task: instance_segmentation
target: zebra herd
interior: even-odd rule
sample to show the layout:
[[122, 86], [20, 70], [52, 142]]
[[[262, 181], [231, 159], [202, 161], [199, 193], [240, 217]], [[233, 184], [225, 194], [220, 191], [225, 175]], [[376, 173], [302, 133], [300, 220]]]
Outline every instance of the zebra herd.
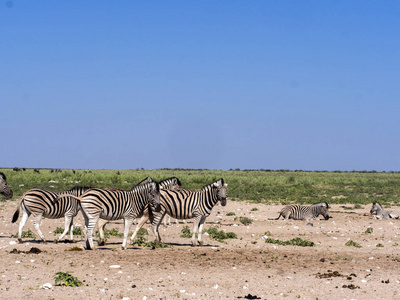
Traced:
[[42, 241], [46, 242], [44, 235], [40, 230], [40, 222], [43, 217], [53, 219], [65, 217], [65, 230], [58, 240], [60, 240], [70, 231], [72, 240], [73, 219], [80, 210], [85, 220], [86, 249], [94, 249], [93, 240], [94, 227], [98, 224], [100, 237], [100, 244], [104, 243], [104, 227], [110, 221], [124, 219], [124, 234], [122, 249], [126, 248], [129, 229], [135, 219], [142, 217], [131, 239], [132, 241], [139, 230], [148, 219], [151, 223], [151, 227], [157, 241], [162, 241], [158, 229], [164, 216], [167, 214], [177, 219], [193, 219], [193, 226], [192, 245], [202, 244], [202, 231], [205, 220], [211, 214], [212, 208], [220, 201], [222, 206], [226, 205], [227, 185], [222, 178], [217, 181], [205, 186], [199, 191], [192, 191], [180, 188], [180, 180], [175, 177], [169, 178], [159, 183], [148, 177], [135, 186], [130, 190], [121, 190], [113, 188], [107, 188], [103, 189], [86, 187], [77, 187], [65, 192], [55, 192], [38, 189], [32, 189], [24, 193], [12, 219], [13, 224], [17, 220], [22, 209], [22, 219], [19, 225], [18, 241], [22, 243], [22, 230], [29, 216], [33, 215], [34, 228], [38, 233]]
[[[159, 226], [166, 215], [181, 220], [193, 219], [192, 246], [203, 245], [202, 236], [203, 226], [207, 217], [211, 214], [213, 208], [219, 201], [223, 207], [227, 202], [227, 185], [222, 178], [205, 186], [197, 192], [181, 188], [181, 181], [175, 177], [168, 178], [158, 183], [151, 178], [147, 177], [129, 190], [121, 190], [109, 187], [104, 189], [88, 187], [76, 187], [64, 192], [56, 192], [34, 188], [24, 193], [12, 219], [12, 224], [17, 221], [22, 209], [22, 218], [19, 224], [18, 241], [22, 244], [22, 230], [31, 214], [33, 218], [33, 224], [42, 241], [47, 242], [40, 228], [40, 222], [43, 217], [51, 219], [65, 218], [65, 228], [57, 241], [62, 240], [69, 230], [73, 241], [73, 218], [81, 211], [85, 221], [85, 229], [86, 249], [90, 250], [94, 249], [93, 240], [94, 227], [98, 225], [100, 238], [98, 244], [104, 246], [104, 227], [111, 221], [124, 219], [124, 235], [121, 249], [126, 249], [127, 240], [130, 227], [135, 219], [141, 217], [130, 240], [134, 240], [142, 226], [149, 220], [156, 241], [161, 241]], [[278, 220], [281, 216], [286, 220], [290, 219], [299, 220], [314, 220], [321, 214], [327, 221], [330, 217], [328, 212], [330, 207], [327, 202], [322, 202], [307, 206], [295, 204], [286, 206], [280, 211], [278, 217], [268, 220]], [[395, 211], [385, 211], [380, 203], [374, 201], [370, 214], [376, 213], [376, 219], [399, 218], [399, 213]], [[6, 181], [6, 176], [0, 171], [0, 193], [7, 199], [12, 198], [13, 193]]]

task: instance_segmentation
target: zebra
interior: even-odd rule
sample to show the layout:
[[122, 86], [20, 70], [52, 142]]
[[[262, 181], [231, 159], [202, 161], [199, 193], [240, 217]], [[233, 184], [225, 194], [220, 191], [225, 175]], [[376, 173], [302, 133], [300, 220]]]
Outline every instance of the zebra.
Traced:
[[400, 216], [398, 212], [396, 211], [387, 211], [383, 209], [381, 204], [378, 202], [373, 202], [372, 205], [372, 207], [370, 211], [371, 214], [376, 213], [376, 219], [387, 219], [391, 218], [398, 219]]
[[[93, 241], [93, 234], [94, 228], [99, 218], [107, 220], [115, 220], [124, 219], [124, 237], [122, 245], [122, 250], [126, 249], [126, 244], [130, 226], [135, 218], [150, 204], [150, 209], [155, 212], [160, 210], [160, 191], [158, 182], [151, 182], [136, 186], [131, 191], [126, 191], [94, 188], [90, 190], [78, 197], [73, 197], [79, 201], [85, 221], [86, 241], [86, 249], [90, 250], [94, 250]], [[64, 197], [68, 197], [68, 195], [60, 195], [56, 201]]]
[[[166, 189], [175, 190], [180, 188], [181, 184], [180, 180], [179, 179], [175, 177], [171, 177], [161, 181], [159, 184], [160, 189]], [[105, 244], [105, 239], [104, 232], [105, 226], [111, 221], [100, 218], [97, 224], [98, 225], [99, 235], [98, 245], [100, 246], [104, 246]], [[141, 218], [139, 222], [143, 222], [139, 229], [143, 226], [143, 225], [149, 218], [149, 209], [147, 205], [143, 212], [142, 212], [137, 216]], [[147, 177], [147, 178], [138, 183], [135, 187], [146, 183], [153, 182], [153, 180], [151, 177]], [[118, 189], [110, 188], [106, 188], [112, 190], [116, 190]]]
[[269, 218], [269, 220], [278, 220], [282, 216], [286, 220], [290, 219], [299, 220], [308, 220], [312, 219], [315, 220], [319, 215], [323, 215], [323, 216], [327, 221], [329, 218], [328, 210], [329, 204], [328, 207], [326, 201], [321, 203], [317, 203], [311, 206], [297, 205], [296, 204], [285, 206], [280, 212], [277, 218]]
[[15, 223], [19, 217], [20, 210], [22, 207], [22, 218], [19, 226], [18, 239], [19, 243], [22, 243], [22, 231], [30, 215], [32, 214], [34, 218], [33, 224], [35, 229], [44, 243], [46, 243], [46, 239], [40, 229], [40, 224], [42, 217], [53, 219], [57, 219], [65, 216], [65, 227], [64, 231], [58, 239], [59, 242], [70, 230], [71, 240], [73, 240], [73, 219], [77, 214], [80, 209], [79, 203], [71, 197], [65, 198], [61, 201], [55, 203], [55, 199], [61, 194], [65, 194], [69, 196], [79, 196], [91, 188], [89, 187], [75, 187], [70, 190], [63, 192], [57, 192], [35, 188], [24, 193], [21, 199], [20, 204], [14, 214], [12, 219], [12, 223]]
[[[160, 200], [161, 210], [158, 212], [153, 212], [150, 214], [150, 218], [152, 230], [156, 238], [156, 241], [160, 242], [161, 240], [158, 229], [163, 217], [167, 214], [177, 219], [193, 219], [193, 225], [192, 246], [203, 245], [202, 238], [202, 232], [204, 223], [206, 219], [211, 213], [212, 209], [219, 200], [222, 206], [225, 206], [227, 202], [227, 185], [221, 177], [221, 179], [205, 186], [199, 191], [192, 191], [184, 189], [174, 190], [161, 190], [160, 195]], [[134, 233], [131, 238], [132, 241], [147, 219], [143, 221], [140, 221]], [[198, 232], [198, 239], [196, 239], [196, 235]]]
[[13, 196], [13, 192], [9, 185], [7, 184], [6, 179], [7, 181], [5, 174], [2, 172], [0, 172], [0, 194], [4, 194], [2, 195], [6, 198], [4, 199], [11, 199]]

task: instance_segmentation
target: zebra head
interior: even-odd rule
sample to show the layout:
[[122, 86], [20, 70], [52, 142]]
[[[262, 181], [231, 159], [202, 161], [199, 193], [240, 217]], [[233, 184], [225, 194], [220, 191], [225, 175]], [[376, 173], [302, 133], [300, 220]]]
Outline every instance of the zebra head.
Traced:
[[6, 181], [6, 177], [4, 173], [0, 172], [0, 194], [3, 194], [6, 199], [8, 199], [12, 198], [13, 194], [13, 192], [11, 188], [9, 186]]
[[370, 211], [371, 214], [376, 213], [380, 210], [382, 210], [382, 205], [378, 202], [373, 202], [372, 205], [372, 207]]
[[153, 182], [153, 179], [150, 177], [148, 177], [144, 179], [138, 183], [135, 187], [140, 185], [144, 185], [144, 184]]
[[328, 211], [328, 208], [325, 206], [314, 206], [314, 207], [316, 210], [316, 216], [322, 215], [326, 221], [327, 220], [330, 218]]
[[227, 183], [224, 183], [224, 181], [222, 178], [216, 182], [213, 183], [213, 188], [216, 189], [216, 194], [218, 201], [220, 201], [222, 206], [225, 206], [227, 202]]
[[160, 199], [160, 187], [158, 183], [153, 181], [154, 182], [149, 183], [149, 187], [148, 200], [150, 204], [151, 210], [155, 212], [159, 212], [161, 210]]
[[175, 190], [176, 190], [180, 189], [181, 185], [181, 183], [179, 179], [175, 177], [171, 177], [164, 180], [159, 183], [160, 187], [160, 189]]

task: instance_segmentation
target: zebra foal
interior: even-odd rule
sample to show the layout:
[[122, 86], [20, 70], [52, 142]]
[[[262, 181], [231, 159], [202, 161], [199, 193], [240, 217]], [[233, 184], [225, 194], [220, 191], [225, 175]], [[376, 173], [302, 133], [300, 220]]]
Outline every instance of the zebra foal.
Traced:
[[2, 194], [5, 198], [6, 199], [11, 199], [13, 195], [13, 192], [9, 185], [8, 185], [6, 181], [6, 177], [4, 173], [2, 172], [0, 172], [0, 194]]
[[[211, 213], [213, 207], [220, 201], [222, 206], [225, 206], [227, 202], [227, 184], [221, 179], [205, 186], [199, 191], [192, 191], [183, 189], [173, 190], [160, 190], [160, 202], [161, 210], [158, 212], [153, 212], [149, 215], [153, 232], [156, 238], [156, 241], [162, 241], [158, 230], [162, 220], [166, 214], [167, 214], [176, 219], [193, 219], [193, 226], [192, 245], [197, 247], [197, 243], [202, 245], [202, 231], [205, 220]], [[139, 230], [148, 219], [140, 221], [131, 239], [133, 240], [137, 234]], [[198, 238], [195, 237], [198, 232]]]
[[[142, 213], [146, 206], [149, 205], [151, 210], [156, 211], [160, 211], [160, 191], [158, 182], [151, 182], [136, 186], [132, 190], [126, 191], [94, 188], [88, 191], [79, 197], [73, 197], [79, 201], [85, 221], [86, 235], [86, 247], [89, 251], [94, 249], [93, 240], [93, 234], [95, 226], [99, 218], [109, 221], [115, 220], [124, 219], [124, 237], [121, 249], [125, 249], [130, 226], [135, 218]], [[64, 197], [68, 197], [68, 195], [60, 195], [56, 201]]]
[[[33, 215], [34, 219], [33, 224], [35, 229], [42, 240], [42, 241], [46, 243], [46, 239], [40, 229], [40, 222], [43, 217], [51, 219], [65, 218], [65, 226], [64, 231], [58, 239], [59, 242], [70, 230], [71, 240], [73, 240], [73, 219], [77, 214], [80, 208], [79, 203], [71, 196], [79, 196], [91, 188], [87, 187], [75, 187], [70, 190], [63, 192], [57, 192], [41, 189], [32, 189], [24, 193], [22, 197], [19, 205], [12, 218], [12, 223], [14, 223], [18, 220], [21, 208], [22, 210], [22, 218], [19, 225], [18, 238], [19, 243], [22, 243], [22, 231], [30, 215]], [[55, 202], [55, 199], [62, 194], [68, 195], [60, 201]]]
[[378, 202], [373, 202], [372, 207], [370, 211], [371, 214], [376, 213], [376, 219], [388, 219], [390, 218], [399, 219], [400, 216], [398, 212], [396, 211], [387, 211], [383, 209], [382, 205]]
[[310, 206], [296, 205], [295, 204], [286, 206], [281, 210], [277, 218], [269, 218], [269, 220], [278, 220], [282, 216], [286, 220], [290, 219], [299, 220], [315, 220], [320, 214], [327, 220], [329, 219], [329, 215], [328, 211], [329, 205], [325, 202], [321, 202], [323, 203], [318, 203]]

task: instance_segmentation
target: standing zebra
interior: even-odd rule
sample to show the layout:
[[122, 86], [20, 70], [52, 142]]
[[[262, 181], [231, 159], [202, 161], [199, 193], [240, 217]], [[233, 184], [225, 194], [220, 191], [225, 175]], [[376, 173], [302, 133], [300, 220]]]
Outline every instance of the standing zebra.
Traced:
[[[219, 180], [205, 186], [199, 191], [191, 191], [183, 189], [175, 190], [161, 190], [160, 195], [160, 199], [161, 211], [150, 214], [150, 218], [152, 225], [152, 230], [156, 238], [156, 241], [161, 241], [158, 229], [160, 225], [162, 218], [167, 214], [177, 219], [193, 219], [193, 226], [192, 245], [196, 246], [197, 242], [202, 246], [202, 231], [205, 220], [211, 213], [212, 209], [219, 200], [222, 206], [226, 206], [227, 189], [227, 185], [222, 178]], [[147, 219], [143, 221], [140, 221], [131, 239], [132, 241]], [[198, 240], [196, 240], [196, 235], [198, 232]]]
[[6, 181], [6, 177], [4, 173], [0, 172], [0, 194], [3, 194], [6, 200], [12, 198], [13, 194], [13, 192], [11, 188], [9, 186]]
[[[124, 237], [121, 249], [125, 249], [130, 226], [134, 220], [145, 208], [149, 204], [152, 211], [160, 211], [160, 191], [158, 182], [151, 182], [146, 184], [138, 185], [129, 191], [125, 191], [101, 189], [91, 189], [79, 197], [73, 197], [79, 201], [85, 221], [85, 226], [87, 234], [86, 246], [88, 250], [94, 249], [93, 242], [93, 236], [94, 228], [99, 218], [107, 220], [115, 220], [124, 219]], [[56, 201], [64, 197], [68, 197], [68, 195], [60, 195]]]
[[[53, 219], [57, 219], [65, 216], [65, 228], [63, 233], [58, 239], [59, 242], [70, 230], [71, 240], [73, 240], [73, 219], [77, 214], [80, 208], [79, 203], [73, 198], [70, 196], [79, 196], [89, 189], [88, 187], [75, 187], [70, 190], [65, 192], [55, 192], [36, 188], [25, 192], [18, 207], [13, 216], [12, 223], [15, 223], [18, 219], [21, 207], [22, 209], [22, 218], [19, 226], [18, 239], [19, 243], [22, 243], [22, 230], [30, 215], [32, 214], [34, 218], [33, 224], [42, 241], [46, 243], [45, 237], [44, 236], [40, 229], [40, 224], [42, 217]], [[61, 201], [55, 202], [55, 199], [61, 194], [65, 194], [70, 197], [65, 198]]]
[[[181, 184], [180, 180], [179, 179], [175, 177], [171, 177], [159, 182], [159, 188], [162, 189], [175, 190], [180, 188]], [[105, 239], [104, 232], [105, 226], [111, 221], [100, 218], [97, 224], [99, 229], [99, 235], [100, 237], [98, 241], [98, 245], [101, 246], [105, 245]], [[141, 217], [139, 224], [143, 222], [139, 228], [138, 230], [142, 227], [145, 222], [149, 219], [149, 208], [147, 204], [146, 208], [136, 217]], [[147, 178], [143, 180], [135, 186], [132, 189], [137, 186], [142, 185], [146, 183], [153, 182], [152, 178], [151, 177], [147, 177]], [[106, 188], [112, 190], [116, 190], [118, 189], [110, 188]]]
[[398, 212], [396, 211], [387, 211], [383, 209], [382, 205], [378, 202], [373, 202], [372, 207], [370, 211], [371, 214], [376, 213], [376, 219], [388, 219], [390, 218], [399, 219], [400, 216]]
[[323, 216], [327, 221], [329, 218], [328, 210], [329, 206], [326, 202], [321, 202], [310, 206], [296, 205], [295, 204], [286, 206], [281, 210], [277, 218], [269, 218], [269, 220], [278, 220], [282, 216], [285, 221], [289, 219], [300, 220], [308, 220], [312, 219], [315, 220], [319, 215], [323, 215]]

